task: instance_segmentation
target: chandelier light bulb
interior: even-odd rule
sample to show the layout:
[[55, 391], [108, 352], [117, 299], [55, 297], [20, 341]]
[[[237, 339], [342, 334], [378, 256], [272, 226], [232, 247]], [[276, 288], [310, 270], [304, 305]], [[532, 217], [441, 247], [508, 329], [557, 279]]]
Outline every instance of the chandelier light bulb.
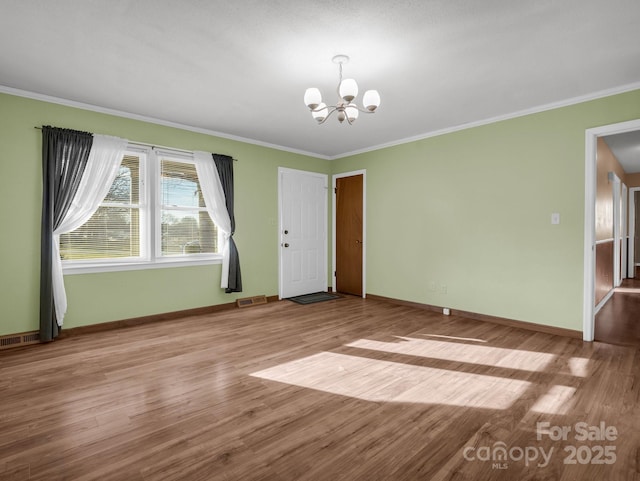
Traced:
[[341, 98], [347, 102], [351, 102], [358, 94], [358, 86], [355, 80], [348, 78], [350, 79], [345, 79], [340, 83], [339, 90], [339, 94]]
[[304, 98], [305, 105], [312, 110], [315, 110], [322, 101], [322, 97], [320, 92], [318, 88], [308, 88], [305, 93]]
[[315, 120], [319, 123], [323, 122], [327, 116], [328, 114], [328, 109], [325, 103], [321, 103], [312, 111], [312, 115]]
[[350, 123], [354, 122], [358, 117], [359, 114], [357, 106], [353, 103], [349, 103], [345, 109], [345, 113], [347, 118], [349, 122]]
[[363, 99], [363, 104], [366, 109], [371, 112], [375, 111], [380, 104], [380, 96], [377, 90], [369, 90], [364, 93]]

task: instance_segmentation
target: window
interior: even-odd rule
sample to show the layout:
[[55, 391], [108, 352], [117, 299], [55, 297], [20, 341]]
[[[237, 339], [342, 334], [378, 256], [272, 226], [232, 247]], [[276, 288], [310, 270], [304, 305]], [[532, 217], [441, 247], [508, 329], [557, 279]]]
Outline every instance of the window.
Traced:
[[217, 247], [221, 245], [218, 230], [207, 212], [195, 166], [192, 160], [160, 152], [149, 155], [149, 151], [130, 151], [124, 155], [119, 171], [105, 198], [91, 218], [83, 225], [71, 232], [61, 235], [60, 247], [65, 273], [92, 272], [218, 262], [222, 259]]
[[207, 253], [216, 253], [218, 244], [216, 228], [207, 212], [199, 182], [194, 164], [164, 159], [161, 162], [161, 256], [170, 256]]
[[83, 225], [71, 232], [61, 235], [60, 246], [62, 260], [85, 260], [125, 258], [141, 257], [140, 242], [140, 207], [141, 190], [140, 157], [133, 155], [125, 155], [123, 159], [118, 173], [106, 197], [92, 217]]

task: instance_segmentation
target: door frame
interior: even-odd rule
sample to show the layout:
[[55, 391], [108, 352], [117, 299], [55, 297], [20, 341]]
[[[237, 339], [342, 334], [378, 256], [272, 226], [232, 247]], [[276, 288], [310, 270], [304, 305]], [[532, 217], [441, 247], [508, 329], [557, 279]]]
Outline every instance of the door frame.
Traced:
[[592, 128], [585, 130], [585, 200], [584, 223], [584, 259], [583, 282], [583, 341], [594, 341], [595, 321], [595, 235], [596, 182], [597, 164], [597, 137], [640, 130], [640, 119]]
[[620, 274], [620, 285], [627, 276], [627, 267], [628, 263], [627, 259], [628, 253], [628, 188], [625, 183], [621, 183], [621, 197], [620, 201], [621, 207], [620, 224], [621, 245]]
[[366, 298], [366, 251], [367, 247], [366, 228], [367, 211], [366, 204], [366, 169], [336, 174], [332, 176], [332, 243], [332, 291], [337, 292], [336, 279], [336, 216], [336, 180], [339, 178], [363, 175], [363, 197], [362, 202], [363, 208], [362, 217], [362, 268], [362, 298]]
[[[324, 226], [328, 227], [328, 210], [327, 206], [328, 198], [328, 174], [323, 173], [283, 167], [278, 167], [278, 218], [277, 227], [278, 265], [278, 296], [280, 300], [283, 299], [283, 284], [282, 243], [284, 242], [283, 233], [283, 206], [282, 183], [282, 174], [288, 172], [315, 176], [323, 178], [325, 184], [324, 211]], [[327, 276], [328, 246], [328, 238], [325, 234], [323, 242], [323, 256], [324, 260], [323, 265], [324, 290], [326, 290]]]
[[621, 215], [621, 198], [622, 182], [615, 172], [610, 172], [609, 177], [613, 184], [613, 236], [614, 240], [613, 269], [613, 289], [619, 287], [621, 280], [621, 227], [620, 223]]
[[628, 201], [628, 242], [628, 255], [627, 260], [628, 278], [635, 278], [635, 226], [635, 199], [636, 193], [640, 192], [640, 187], [631, 187], [628, 192], [629, 196]]

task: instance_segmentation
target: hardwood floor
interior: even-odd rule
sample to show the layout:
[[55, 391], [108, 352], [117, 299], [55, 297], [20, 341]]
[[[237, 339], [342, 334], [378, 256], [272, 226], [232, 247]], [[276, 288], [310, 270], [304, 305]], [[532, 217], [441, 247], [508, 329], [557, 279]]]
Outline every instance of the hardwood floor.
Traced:
[[640, 347], [640, 278], [625, 279], [620, 287], [616, 289], [612, 297], [597, 314], [595, 320], [595, 339], [607, 343], [636, 347]]
[[[609, 480], [640, 480], [640, 349], [594, 343], [459, 318], [373, 300], [348, 298], [304, 306], [285, 301], [263, 306], [78, 336], [48, 344], [0, 352], [0, 479], [5, 480], [350, 480]], [[582, 422], [594, 432], [604, 422], [609, 439], [580, 441]], [[551, 438], [565, 429], [566, 440]], [[492, 456], [503, 447], [507, 457]]]

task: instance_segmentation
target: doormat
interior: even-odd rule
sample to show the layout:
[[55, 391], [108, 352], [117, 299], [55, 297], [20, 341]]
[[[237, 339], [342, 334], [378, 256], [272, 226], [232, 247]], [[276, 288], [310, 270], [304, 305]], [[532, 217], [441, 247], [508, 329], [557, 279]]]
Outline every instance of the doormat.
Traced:
[[289, 298], [288, 300], [295, 302], [299, 304], [309, 304], [341, 298], [339, 295], [326, 292], [319, 292], [315, 293], [297, 296]]

